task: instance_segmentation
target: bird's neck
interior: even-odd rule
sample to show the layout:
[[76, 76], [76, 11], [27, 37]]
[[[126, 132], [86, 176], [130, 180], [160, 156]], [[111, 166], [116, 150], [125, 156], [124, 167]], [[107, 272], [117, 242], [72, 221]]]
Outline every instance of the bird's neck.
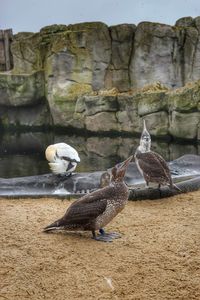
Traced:
[[148, 145], [141, 144], [141, 146], [140, 144], [136, 150], [136, 154], [139, 153], [143, 153], [150, 152], [150, 146]]
[[125, 184], [124, 180], [116, 180], [112, 182], [111, 181], [110, 186], [112, 186], [118, 188], [125, 188], [123, 187], [127, 188], [126, 184]]

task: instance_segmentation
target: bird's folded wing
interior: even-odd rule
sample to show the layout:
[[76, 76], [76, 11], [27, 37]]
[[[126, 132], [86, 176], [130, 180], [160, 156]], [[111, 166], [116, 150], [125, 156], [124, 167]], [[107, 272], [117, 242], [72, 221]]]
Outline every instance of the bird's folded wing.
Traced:
[[66, 147], [61, 147], [56, 150], [57, 156], [63, 159], [70, 161], [75, 161], [79, 162], [80, 160], [80, 159], [76, 150], [70, 146], [68, 145], [64, 146]]
[[96, 201], [90, 202], [78, 201], [73, 203], [69, 208], [63, 218], [63, 221], [67, 224], [79, 223], [79, 224], [88, 222], [94, 219], [104, 212], [106, 208], [107, 204], [107, 200], [105, 199], [101, 199]]
[[169, 173], [170, 175], [170, 170], [167, 164], [167, 163], [162, 156], [161, 157], [158, 153], [154, 153], [155, 157], [159, 162], [164, 171], [167, 177], [168, 175]]
[[96, 202], [102, 199], [106, 199], [113, 198], [115, 195], [116, 197], [116, 191], [114, 187], [112, 186], [106, 186], [106, 187], [99, 189], [93, 192], [82, 197], [74, 202], [71, 206], [73, 206], [77, 204], [78, 202], [91, 203]]
[[141, 153], [138, 155], [137, 156], [139, 166], [143, 171], [144, 172], [158, 174], [158, 176], [164, 175], [165, 177], [166, 175], [166, 173], [159, 159], [155, 159], [157, 158], [150, 152], [148, 153]]

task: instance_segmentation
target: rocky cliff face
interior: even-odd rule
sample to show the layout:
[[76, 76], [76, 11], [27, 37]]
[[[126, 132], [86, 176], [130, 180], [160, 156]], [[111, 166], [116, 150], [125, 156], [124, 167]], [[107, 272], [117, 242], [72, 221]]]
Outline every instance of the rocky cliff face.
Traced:
[[[157, 136], [170, 136], [192, 139], [200, 139], [199, 127], [200, 123], [200, 85], [198, 81], [200, 77], [200, 17], [193, 19], [189, 17], [178, 20], [174, 26], [155, 23], [143, 22], [138, 25], [124, 24], [109, 27], [102, 23], [86, 23], [71, 25], [56, 25], [45, 27], [38, 33], [20, 33], [15, 36], [12, 45], [12, 51], [14, 67], [12, 71], [0, 73], [0, 121], [3, 127], [16, 126], [28, 126], [39, 127], [48, 125], [53, 126], [71, 127], [88, 130], [94, 132], [115, 132], [136, 133], [141, 131], [140, 125], [143, 118], [147, 119], [151, 133]], [[183, 89], [176, 89], [194, 81], [198, 82]], [[188, 117], [191, 126], [186, 126], [185, 121]], [[145, 90], [145, 85], [153, 85]], [[159, 82], [156, 89], [155, 82]]]

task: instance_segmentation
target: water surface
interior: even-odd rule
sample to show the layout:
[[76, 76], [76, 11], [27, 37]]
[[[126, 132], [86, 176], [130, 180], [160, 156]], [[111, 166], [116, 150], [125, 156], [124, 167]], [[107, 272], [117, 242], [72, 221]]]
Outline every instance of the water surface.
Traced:
[[[77, 172], [87, 172], [100, 170], [104, 170], [125, 159], [129, 156], [134, 153], [139, 143], [139, 139], [134, 137], [88, 137], [62, 134], [33, 132], [19, 134], [13, 133], [1, 135], [0, 138], [0, 177], [7, 178], [45, 174], [45, 173], [49, 173], [49, 167], [44, 155], [45, 150], [47, 146], [53, 143], [65, 142], [76, 148], [80, 155], [81, 161], [77, 168]], [[159, 153], [168, 161], [175, 159], [185, 154], [200, 154], [200, 145], [196, 145], [188, 142], [187, 144], [169, 143], [162, 141], [152, 141], [152, 150], [156, 151]]]

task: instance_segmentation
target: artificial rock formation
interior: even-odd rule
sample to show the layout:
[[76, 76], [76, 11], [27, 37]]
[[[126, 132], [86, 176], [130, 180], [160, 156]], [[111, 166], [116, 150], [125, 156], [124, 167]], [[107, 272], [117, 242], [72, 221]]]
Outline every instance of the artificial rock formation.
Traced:
[[[141, 129], [141, 120], [145, 118], [152, 135], [163, 137], [171, 136], [176, 138], [199, 139], [200, 131], [200, 17], [194, 18], [189, 17], [178, 20], [174, 26], [147, 22], [143, 22], [136, 26], [132, 24], [123, 24], [109, 27], [101, 22], [69, 25], [54, 25], [45, 27], [38, 33], [20, 33], [14, 36], [11, 49], [14, 67], [10, 72], [0, 72], [0, 123], [3, 128], [26, 126], [31, 128], [46, 126], [68, 127], [95, 132], [139, 133]], [[190, 126], [183, 120], [190, 120]]]

